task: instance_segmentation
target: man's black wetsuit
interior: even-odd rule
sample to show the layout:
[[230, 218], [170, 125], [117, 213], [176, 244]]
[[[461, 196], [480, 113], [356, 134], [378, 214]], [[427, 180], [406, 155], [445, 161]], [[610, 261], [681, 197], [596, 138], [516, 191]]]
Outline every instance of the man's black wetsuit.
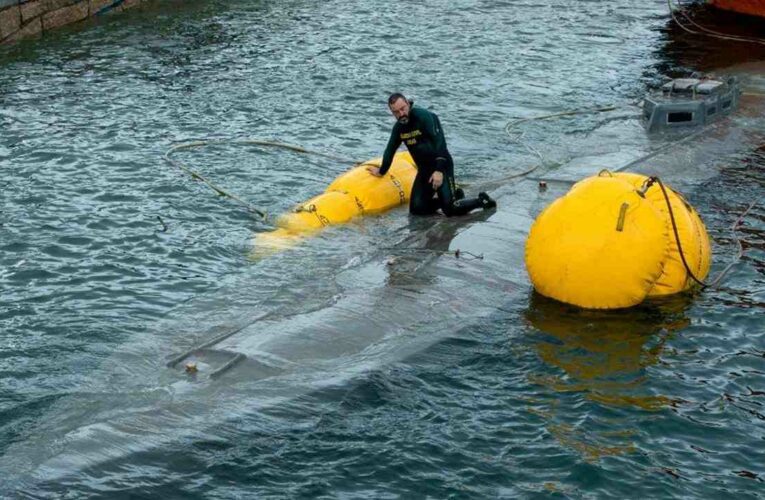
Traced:
[[[410, 201], [410, 213], [417, 215], [425, 215], [434, 214], [440, 207], [446, 216], [463, 215], [483, 205], [480, 199], [458, 200], [454, 198], [455, 188], [453, 160], [447, 149], [446, 142], [440, 122], [436, 115], [422, 108], [412, 107], [409, 112], [408, 123], [402, 124], [398, 120], [394, 126], [383, 156], [380, 174], [384, 175], [390, 167], [394, 154], [402, 142], [406, 145], [416, 164], [418, 169], [413, 185]], [[434, 171], [440, 171], [443, 175], [443, 182], [438, 190], [434, 190], [429, 180]], [[433, 198], [437, 193], [437, 199]]]

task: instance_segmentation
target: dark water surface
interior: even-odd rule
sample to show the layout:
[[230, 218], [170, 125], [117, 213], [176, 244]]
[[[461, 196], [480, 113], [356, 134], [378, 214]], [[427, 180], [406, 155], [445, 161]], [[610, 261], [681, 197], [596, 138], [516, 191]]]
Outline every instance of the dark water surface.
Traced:
[[[541, 151], [547, 162], [540, 175], [575, 180], [604, 168], [617, 168], [676, 139], [646, 136], [631, 105], [662, 79], [698, 69], [740, 74], [750, 94], [763, 94], [762, 49], [689, 36], [669, 26], [664, 1], [554, 1], [281, 2], [239, 1], [162, 2], [89, 26], [72, 28], [0, 51], [0, 498], [229, 498], [294, 497], [388, 498], [643, 497], [759, 498], [765, 491], [765, 210], [757, 205], [737, 233], [746, 252], [719, 289], [685, 295], [619, 312], [583, 312], [534, 296], [523, 267], [523, 241], [534, 216], [568, 186], [558, 182], [540, 194], [533, 182], [501, 181], [493, 185], [500, 210], [459, 220], [411, 220], [403, 209], [327, 231], [295, 249], [262, 260], [252, 259], [252, 235], [269, 227], [161, 161], [171, 144], [195, 138], [250, 137], [275, 139], [363, 160], [380, 155], [392, 123], [385, 106], [386, 93], [401, 90], [440, 115], [461, 178], [475, 185], [525, 170], [539, 160], [504, 134], [509, 119], [614, 104], [618, 111], [525, 125], [524, 141]], [[714, 242], [713, 276], [735, 257], [739, 248], [730, 226], [765, 185], [763, 96], [747, 95], [737, 116], [716, 125], [698, 139], [667, 150], [634, 170], [659, 174], [698, 208]], [[182, 153], [180, 157], [253, 204], [277, 214], [321, 191], [347, 164], [292, 153], [225, 145]], [[214, 335], [240, 329], [222, 347], [249, 355], [247, 362], [215, 381], [189, 378], [164, 366], [168, 357]], [[457, 248], [485, 256], [483, 260], [456, 260], [437, 251]]]

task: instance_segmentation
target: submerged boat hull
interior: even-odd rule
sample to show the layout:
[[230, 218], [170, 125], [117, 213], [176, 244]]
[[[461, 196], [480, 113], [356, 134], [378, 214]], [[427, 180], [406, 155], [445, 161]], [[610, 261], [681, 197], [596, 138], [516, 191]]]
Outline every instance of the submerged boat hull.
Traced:
[[717, 8], [743, 14], [761, 17], [765, 18], [765, 0], [708, 0], [708, 3]]

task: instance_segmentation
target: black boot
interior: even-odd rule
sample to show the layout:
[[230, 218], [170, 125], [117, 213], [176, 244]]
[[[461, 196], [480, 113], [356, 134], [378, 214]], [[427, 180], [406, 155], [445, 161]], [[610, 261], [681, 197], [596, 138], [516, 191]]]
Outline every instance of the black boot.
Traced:
[[483, 209], [486, 210], [496, 208], [497, 204], [486, 192], [481, 192], [477, 195], [482, 204]]

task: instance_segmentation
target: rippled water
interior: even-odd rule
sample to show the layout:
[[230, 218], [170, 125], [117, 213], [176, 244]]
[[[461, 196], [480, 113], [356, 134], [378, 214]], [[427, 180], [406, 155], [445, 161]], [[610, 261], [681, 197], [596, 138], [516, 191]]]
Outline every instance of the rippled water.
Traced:
[[[499, 181], [491, 184], [501, 206], [495, 214], [450, 221], [409, 219], [404, 209], [329, 230], [294, 249], [262, 260], [252, 259], [251, 234], [269, 227], [164, 163], [161, 156], [173, 143], [198, 138], [269, 137], [361, 160], [380, 155], [391, 126], [384, 99], [391, 91], [404, 91], [441, 116], [460, 178], [475, 186], [528, 169], [539, 160], [504, 134], [504, 125], [513, 118], [614, 104], [617, 112], [527, 124], [523, 140], [542, 151], [546, 161], [541, 177], [568, 180], [622, 166], [676, 139], [645, 136], [632, 105], [665, 77], [697, 69], [739, 73], [751, 94], [762, 93], [761, 50], [692, 37], [668, 25], [665, 2], [526, 1], [329, 2], [240, 2], [162, 2], [87, 26], [72, 28], [0, 51], [0, 468], [0, 495], [10, 497], [433, 497], [761, 497], [765, 475], [765, 383], [763, 207], [755, 207], [737, 234], [746, 252], [720, 288], [608, 314], [578, 311], [533, 295], [523, 268], [523, 242], [532, 219], [569, 184], [555, 182], [542, 194], [533, 182]], [[671, 147], [634, 170], [659, 174], [698, 208], [714, 241], [713, 276], [738, 254], [731, 227], [740, 213], [763, 192], [762, 96], [748, 95], [735, 118], [721, 122], [698, 140]], [[222, 145], [180, 154], [182, 159], [253, 204], [277, 214], [321, 191], [348, 164], [254, 147]], [[238, 330], [222, 347], [248, 355], [248, 361], [215, 381], [194, 380], [164, 366], [169, 357], [213, 336]], [[459, 249], [485, 258], [457, 260], [438, 251]]]

